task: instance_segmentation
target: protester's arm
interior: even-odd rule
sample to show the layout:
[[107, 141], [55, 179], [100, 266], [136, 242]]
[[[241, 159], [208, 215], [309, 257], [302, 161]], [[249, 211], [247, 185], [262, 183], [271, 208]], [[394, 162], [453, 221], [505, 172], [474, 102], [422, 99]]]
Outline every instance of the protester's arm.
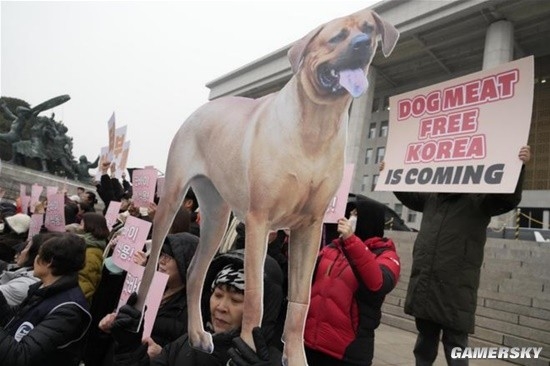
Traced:
[[[416, 192], [393, 192], [397, 199], [404, 205], [410, 209], [415, 210], [413, 211], [423, 212], [425, 203], [430, 193]], [[379, 165], [379, 171], [383, 171], [385, 168], [385, 161], [382, 161]]]
[[518, 154], [518, 157], [523, 163], [516, 187], [515, 191], [510, 194], [486, 194], [484, 200], [483, 205], [489, 212], [491, 216], [499, 215], [507, 212], [515, 208], [520, 203], [522, 198], [523, 184], [525, 172], [525, 165], [529, 162], [531, 157], [530, 146], [526, 145], [521, 148]]
[[340, 242], [344, 253], [355, 275], [360, 282], [364, 284], [367, 289], [374, 292], [394, 287], [395, 279], [392, 275], [387, 275], [390, 273], [385, 273], [386, 268], [383, 267], [378, 263], [376, 255], [370, 251], [363, 241], [353, 233], [353, 229], [347, 219], [343, 218], [338, 221], [338, 232], [342, 234]]
[[129, 298], [127, 304], [121, 307], [111, 327], [111, 334], [115, 342], [115, 346], [113, 364], [117, 366], [148, 366], [150, 363], [147, 353], [147, 345], [142, 344], [143, 330], [143, 321], [140, 327], [141, 312], [133, 307], [137, 300], [137, 293], [132, 293]]

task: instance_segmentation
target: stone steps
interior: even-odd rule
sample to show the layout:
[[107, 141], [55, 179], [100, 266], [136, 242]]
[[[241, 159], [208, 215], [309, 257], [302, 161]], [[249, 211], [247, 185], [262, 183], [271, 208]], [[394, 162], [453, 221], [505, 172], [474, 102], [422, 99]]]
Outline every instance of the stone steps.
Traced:
[[[550, 265], [550, 243], [545, 243], [489, 238], [486, 244], [484, 261], [481, 271], [475, 333], [470, 338], [470, 345], [474, 347], [485, 346], [496, 347], [500, 346], [513, 347], [543, 347], [542, 358], [536, 359], [512, 360], [517, 364], [531, 366], [550, 366]], [[382, 322], [386, 324], [416, 333], [414, 318], [403, 313], [412, 260], [412, 248], [416, 234], [392, 231], [385, 234], [395, 240], [402, 264], [400, 279], [396, 287], [387, 297], [382, 309], [383, 313]]]

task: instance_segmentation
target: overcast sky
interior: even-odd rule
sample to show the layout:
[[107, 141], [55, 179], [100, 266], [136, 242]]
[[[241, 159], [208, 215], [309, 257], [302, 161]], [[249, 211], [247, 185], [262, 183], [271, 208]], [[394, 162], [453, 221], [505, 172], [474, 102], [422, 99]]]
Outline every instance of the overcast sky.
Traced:
[[107, 122], [112, 113], [116, 113], [116, 127], [128, 126], [127, 140], [131, 141], [128, 167], [143, 167], [150, 164], [164, 172], [170, 142], [181, 123], [198, 107], [207, 101], [209, 91], [205, 84], [291, 43], [325, 21], [354, 12], [378, 2], [373, 0], [293, 1], [201, 1], [168, 2], [90, 1], [53, 2], [1, 1], [1, 95], [23, 99], [33, 106], [58, 95], [69, 94], [72, 100], [43, 114], [48, 116], [52, 113], [69, 128], [68, 136], [73, 137], [75, 158], [85, 154], [91, 161], [99, 154], [100, 148], [108, 144]]

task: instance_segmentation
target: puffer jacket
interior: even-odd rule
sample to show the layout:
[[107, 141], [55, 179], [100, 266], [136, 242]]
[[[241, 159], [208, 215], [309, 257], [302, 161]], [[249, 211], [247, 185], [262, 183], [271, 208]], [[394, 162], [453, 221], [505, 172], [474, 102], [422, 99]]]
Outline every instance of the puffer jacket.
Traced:
[[86, 241], [86, 256], [85, 265], [83, 269], [79, 271], [79, 284], [88, 302], [90, 303], [101, 279], [102, 268], [103, 264], [103, 252], [106, 246], [106, 241], [104, 240], [95, 238], [89, 233], [79, 235]]
[[[115, 354], [115, 366], [143, 366], [148, 365], [161, 366], [175, 366], [179, 365], [192, 366], [225, 366], [229, 358], [227, 351], [232, 347], [232, 339], [239, 336], [240, 330], [213, 335], [214, 349], [212, 354], [205, 353], [192, 348], [189, 343], [187, 333], [164, 347], [160, 355], [149, 361], [147, 354], [147, 348], [143, 345], [136, 345], [135, 352], [129, 353]], [[264, 337], [268, 343], [273, 335], [283, 299], [282, 285], [283, 281], [282, 271], [276, 261], [267, 255], [264, 268], [264, 297], [263, 301], [264, 307], [262, 323], [262, 330]], [[207, 273], [202, 298], [203, 319], [206, 321], [211, 318], [208, 304], [211, 292], [210, 285], [219, 271], [227, 264], [232, 263], [244, 264], [244, 251], [238, 250], [218, 255], [212, 262]], [[273, 347], [269, 349], [271, 365], [281, 365], [281, 353]]]
[[364, 196], [358, 196], [347, 203], [346, 210], [347, 217], [354, 208], [357, 212], [357, 222], [354, 234], [344, 240], [340, 238], [335, 239], [321, 250], [318, 257], [312, 284], [310, 305], [306, 321], [304, 336], [306, 352], [310, 364], [324, 364], [369, 365], [373, 357], [374, 343], [374, 331], [379, 326], [381, 317], [381, 307], [387, 294], [395, 287], [400, 275], [400, 262], [393, 240], [384, 237], [385, 213], [385, 206], [376, 201]]
[[33, 267], [23, 267], [11, 270], [5, 270], [0, 276], [0, 290], [6, 299], [8, 305], [13, 306], [19, 305], [27, 296], [29, 288], [31, 285], [39, 281], [39, 279], [33, 275]]
[[[0, 365], [13, 366], [77, 366], [80, 362], [82, 340], [91, 321], [87, 303], [78, 285], [77, 275], [60, 277], [53, 285], [41, 288], [41, 282], [35, 284], [30, 287], [28, 296], [16, 310], [14, 315], [8, 322], [2, 319], [0, 331]], [[4, 315], [11, 312], [4, 298], [0, 294], [0, 314]]]
[[511, 194], [478, 194], [394, 192], [395, 196], [407, 207], [416, 211], [423, 212], [421, 227], [414, 244], [411, 274], [405, 304], [405, 312], [417, 318], [429, 320], [445, 327], [466, 333], [473, 333], [475, 324], [475, 314], [477, 303], [477, 293], [480, 277], [480, 268], [483, 262], [486, 230], [492, 216], [499, 215], [511, 210], [518, 205], [521, 200], [523, 169], [515, 192]]
[[354, 364], [364, 364], [367, 350], [374, 337], [374, 330], [380, 325], [381, 309], [386, 294], [392, 290], [397, 282], [400, 273], [399, 258], [396, 252], [394, 243], [391, 239], [375, 237], [362, 242], [355, 234], [345, 240], [337, 239], [321, 250], [318, 261], [311, 291], [311, 300], [305, 328], [304, 340], [306, 347], [340, 360]]

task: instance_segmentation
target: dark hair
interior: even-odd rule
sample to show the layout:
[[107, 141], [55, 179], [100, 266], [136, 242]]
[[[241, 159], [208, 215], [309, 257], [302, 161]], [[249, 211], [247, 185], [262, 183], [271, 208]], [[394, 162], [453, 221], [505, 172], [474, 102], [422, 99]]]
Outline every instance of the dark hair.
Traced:
[[169, 234], [172, 234], [184, 232], [190, 232], [191, 213], [186, 209], [181, 206], [174, 219], [170, 229]]
[[109, 235], [109, 230], [107, 226], [106, 220], [104, 216], [98, 213], [91, 212], [87, 212], [82, 215], [82, 221], [84, 225], [84, 232], [91, 233], [94, 238], [99, 239], [107, 239]]
[[192, 212], [195, 212], [199, 206], [198, 202], [194, 193], [191, 187], [190, 187], [187, 192], [185, 196], [185, 200], [192, 200], [193, 202], [191, 209]]
[[44, 241], [39, 250], [39, 259], [44, 262], [50, 264], [52, 275], [59, 276], [76, 273], [84, 267], [85, 261], [86, 245], [84, 239], [75, 234], [69, 233], [62, 233]]
[[78, 206], [77, 204], [69, 202], [70, 203], [65, 203], [64, 207], [65, 219], [65, 223], [66, 225], [75, 223], [77, 222]]
[[90, 191], [86, 191], [85, 194], [87, 194], [89, 196], [89, 200], [92, 206], [98, 203], [95, 192]]
[[51, 232], [47, 233], [42, 233], [34, 235], [31, 239], [31, 244], [27, 252], [27, 258], [21, 267], [33, 267], [34, 265], [35, 257], [38, 255], [40, 248], [44, 242], [52, 238], [61, 234], [56, 232]]

